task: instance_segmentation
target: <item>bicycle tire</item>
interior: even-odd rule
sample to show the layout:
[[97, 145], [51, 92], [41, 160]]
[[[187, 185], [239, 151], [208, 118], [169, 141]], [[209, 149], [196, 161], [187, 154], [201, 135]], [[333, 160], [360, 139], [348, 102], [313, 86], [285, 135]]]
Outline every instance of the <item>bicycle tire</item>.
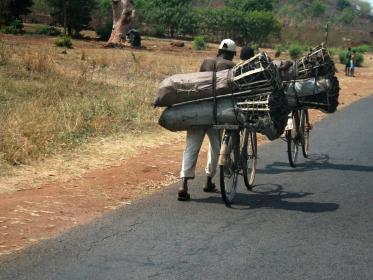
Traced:
[[299, 121], [298, 112], [294, 111], [292, 115], [293, 121], [293, 127], [291, 130], [287, 130], [286, 133], [287, 147], [287, 151], [289, 163], [292, 168], [296, 167], [296, 163], [298, 154], [298, 135]]
[[239, 140], [235, 139], [234, 132], [226, 132], [223, 137], [222, 145], [222, 149], [225, 153], [224, 164], [219, 165], [220, 173], [220, 185], [222, 198], [226, 206], [230, 207], [232, 205], [237, 189], [238, 178], [239, 174], [238, 169], [239, 169], [238, 164], [236, 150], [234, 146], [237, 145]]
[[304, 158], [308, 158], [309, 152], [309, 147], [310, 143], [309, 139], [310, 135], [310, 131], [309, 126], [310, 128], [309, 119], [309, 114], [307, 109], [306, 109], [302, 111], [302, 118], [301, 116], [302, 122], [302, 151]]
[[256, 174], [257, 158], [257, 141], [256, 132], [247, 128], [243, 132], [243, 138], [241, 152], [242, 160], [243, 176], [245, 185], [248, 190], [252, 190], [254, 183]]

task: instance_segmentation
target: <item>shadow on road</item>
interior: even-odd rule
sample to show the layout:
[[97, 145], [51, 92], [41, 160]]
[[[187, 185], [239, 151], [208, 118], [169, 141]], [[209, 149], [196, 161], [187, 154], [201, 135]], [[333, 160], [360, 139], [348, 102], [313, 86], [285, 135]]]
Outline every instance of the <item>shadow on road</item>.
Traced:
[[354, 171], [373, 172], [373, 166], [352, 165], [348, 164], [335, 164], [329, 162], [330, 158], [328, 154], [311, 154], [308, 159], [304, 162], [299, 163], [296, 168], [291, 168], [287, 162], [275, 162], [266, 166], [264, 169], [258, 169], [256, 173], [263, 174], [278, 174], [286, 172], [298, 172], [318, 170], [323, 170], [330, 169], [335, 170], [350, 171]]
[[[338, 209], [339, 205], [335, 203], [302, 202], [293, 201], [289, 201], [286, 199], [296, 199], [303, 198], [313, 193], [301, 192], [288, 192], [283, 190], [283, 186], [274, 184], [263, 184], [259, 185], [256, 185], [250, 193], [237, 193], [234, 202], [233, 209], [244, 210], [263, 208], [270, 209], [276, 209], [315, 213], [334, 211]], [[221, 197], [214, 197], [196, 199], [192, 199], [193, 202], [202, 203], [223, 203]]]

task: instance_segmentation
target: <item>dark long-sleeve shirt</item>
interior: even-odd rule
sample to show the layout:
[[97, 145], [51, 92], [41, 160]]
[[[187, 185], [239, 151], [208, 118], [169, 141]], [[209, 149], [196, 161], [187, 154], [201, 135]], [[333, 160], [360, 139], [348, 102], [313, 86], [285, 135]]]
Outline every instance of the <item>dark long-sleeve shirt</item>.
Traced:
[[235, 63], [229, 60], [227, 60], [221, 57], [218, 57], [214, 58], [208, 58], [203, 61], [200, 68], [200, 72], [214, 71], [214, 67], [216, 71], [220, 71], [233, 68], [235, 65]]

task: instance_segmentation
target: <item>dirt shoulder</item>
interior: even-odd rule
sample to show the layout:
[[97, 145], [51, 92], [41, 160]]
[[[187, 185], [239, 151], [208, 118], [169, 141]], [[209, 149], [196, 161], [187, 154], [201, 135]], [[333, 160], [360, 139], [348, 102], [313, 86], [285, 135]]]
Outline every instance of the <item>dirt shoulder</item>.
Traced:
[[[40, 240], [54, 236], [78, 224], [86, 223], [108, 211], [131, 204], [134, 201], [159, 190], [178, 180], [180, 161], [184, 146], [184, 133], [173, 134], [163, 131], [150, 133], [146, 136], [105, 140], [100, 141], [72, 155], [66, 155], [39, 163], [19, 171], [18, 176], [0, 178], [0, 237], [0, 255], [9, 254], [22, 249]], [[373, 63], [370, 56], [366, 56], [366, 67], [358, 69], [355, 79], [343, 76], [343, 65], [337, 65], [340, 72], [338, 76], [341, 86], [340, 100], [341, 108], [372, 94]], [[314, 123], [323, 118], [325, 114], [312, 110], [311, 119]], [[202, 171], [205, 160], [206, 145], [205, 144], [198, 165], [198, 170]], [[126, 153], [121, 151], [122, 145], [127, 145]], [[260, 143], [265, 143], [265, 139], [261, 136]]]

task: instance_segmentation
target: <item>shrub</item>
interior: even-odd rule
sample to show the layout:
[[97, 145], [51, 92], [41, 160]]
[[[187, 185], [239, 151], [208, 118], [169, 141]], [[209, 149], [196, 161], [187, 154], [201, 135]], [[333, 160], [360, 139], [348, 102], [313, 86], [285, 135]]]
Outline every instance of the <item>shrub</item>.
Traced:
[[[355, 63], [357, 67], [361, 67], [364, 61], [364, 55], [361, 53], [356, 53], [355, 62]], [[347, 50], [344, 50], [339, 53], [339, 59], [341, 64], [346, 64], [347, 62]]]
[[318, 17], [322, 16], [325, 12], [325, 5], [319, 0], [314, 0], [311, 7], [312, 14], [314, 17]]
[[286, 49], [283, 45], [279, 44], [277, 46], [276, 44], [275, 51], [275, 57], [279, 57]]
[[55, 44], [57, 47], [61, 47], [72, 48], [73, 45], [72, 42], [71, 38], [65, 35], [59, 37], [55, 40]]
[[257, 43], [252, 43], [251, 46], [255, 52], [259, 51], [259, 44]]
[[15, 19], [17, 20], [15, 20], [12, 22], [11, 22], [10, 26], [14, 26], [16, 29], [21, 30], [22, 30], [23, 26], [23, 24], [21, 20]]
[[346, 64], [347, 62], [346, 57], [347, 59], [347, 52], [348, 51], [344, 50], [340, 52], [339, 55], [339, 59], [341, 64]]
[[337, 48], [328, 48], [329, 55], [332, 57], [333, 57], [341, 51]]
[[289, 54], [292, 59], [298, 59], [302, 54], [302, 50], [301, 46], [297, 43], [292, 43], [289, 48]]
[[199, 50], [204, 50], [206, 47], [206, 37], [204, 36], [196, 36], [195, 38], [194, 36], [193, 45], [194, 49]]
[[364, 61], [364, 55], [361, 53], [356, 53], [356, 55], [355, 62], [357, 67], [361, 67]]
[[311, 49], [312, 51], [312, 47], [308, 46], [310, 45], [304, 44], [302, 47], [302, 49], [303, 51], [308, 53], [308, 51], [309, 53]]
[[23, 24], [22, 21], [18, 20], [15, 20], [8, 25], [4, 27], [0, 30], [2, 33], [11, 34], [18, 34], [22, 33]]
[[350, 8], [345, 8], [342, 12], [342, 14], [340, 20], [343, 23], [347, 25], [351, 24], [354, 20], [355, 16], [354, 11]]
[[147, 30], [144, 30], [146, 34], [152, 37], [163, 38], [165, 37], [166, 30], [165, 29], [163, 26], [156, 25], [156, 26], [151, 27]]
[[110, 22], [108, 22], [98, 27], [96, 30], [97, 35], [99, 36], [100, 40], [106, 41], [110, 38], [112, 30], [112, 23]]
[[337, 0], [337, 3], [336, 4], [339, 9], [342, 10], [346, 8], [351, 7], [351, 3], [347, 0]]
[[372, 52], [373, 50], [373, 46], [371, 46], [367, 44], [362, 44], [364, 45], [360, 45], [353, 48], [353, 50], [354, 50], [359, 53]]
[[51, 36], [59, 36], [61, 34], [60, 30], [53, 26], [47, 26], [43, 25], [38, 27], [37, 28], [35, 33], [37, 34]]

